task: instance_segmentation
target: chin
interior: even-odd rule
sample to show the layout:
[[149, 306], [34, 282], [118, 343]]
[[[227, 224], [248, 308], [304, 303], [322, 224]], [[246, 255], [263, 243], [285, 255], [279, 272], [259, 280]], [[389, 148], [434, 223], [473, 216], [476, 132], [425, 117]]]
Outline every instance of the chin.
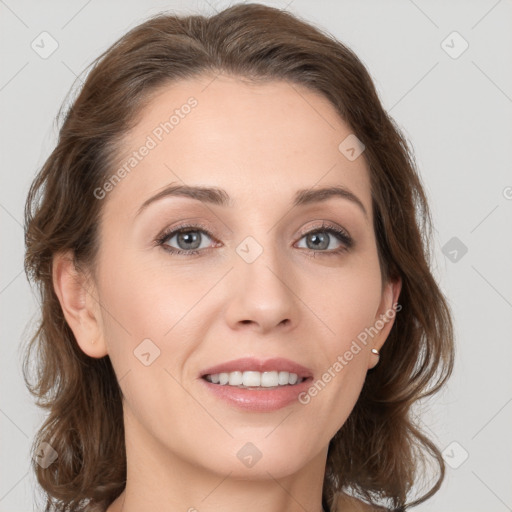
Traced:
[[269, 479], [269, 474], [276, 478], [282, 478], [293, 474], [300, 470], [315, 454], [311, 452], [307, 439], [299, 440], [295, 443], [286, 442], [283, 436], [276, 436], [272, 439], [255, 439], [251, 442], [247, 436], [243, 441], [231, 439], [229, 443], [223, 447], [222, 453], [212, 453], [207, 459], [216, 461], [211, 469], [223, 475], [230, 474], [230, 478], [239, 479]]

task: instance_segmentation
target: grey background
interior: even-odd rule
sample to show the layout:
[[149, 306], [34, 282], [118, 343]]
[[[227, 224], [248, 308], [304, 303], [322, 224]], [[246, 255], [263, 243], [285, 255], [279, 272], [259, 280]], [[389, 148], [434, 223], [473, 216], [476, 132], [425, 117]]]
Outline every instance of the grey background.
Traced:
[[[264, 3], [285, 8], [334, 34], [356, 52], [371, 72], [384, 105], [411, 141], [432, 207], [435, 227], [435, 273], [453, 308], [457, 341], [457, 361], [454, 375], [445, 391], [424, 405], [421, 419], [444, 451], [449, 467], [444, 485], [436, 497], [416, 509], [420, 511], [512, 511], [512, 448], [511, 323], [512, 301], [512, 171], [512, 1], [466, 1], [388, 0], [338, 1], [278, 0]], [[209, 14], [228, 5], [226, 1], [117, 1], [80, 0], [47, 2], [0, 0], [0, 164], [2, 184], [0, 190], [1, 259], [0, 264], [1, 393], [0, 400], [0, 512], [35, 510], [37, 487], [29, 466], [29, 445], [42, 417], [25, 388], [20, 371], [20, 341], [31, 333], [37, 313], [36, 303], [23, 272], [23, 207], [29, 184], [57, 141], [56, 113], [77, 76], [99, 54], [132, 27], [160, 10]], [[59, 45], [53, 54], [44, 60], [30, 45], [44, 31], [49, 32]], [[452, 54], [462, 48], [462, 41], [449, 35], [456, 30], [470, 46], [456, 59], [443, 49], [450, 45]], [[468, 249], [462, 256], [461, 243]]]

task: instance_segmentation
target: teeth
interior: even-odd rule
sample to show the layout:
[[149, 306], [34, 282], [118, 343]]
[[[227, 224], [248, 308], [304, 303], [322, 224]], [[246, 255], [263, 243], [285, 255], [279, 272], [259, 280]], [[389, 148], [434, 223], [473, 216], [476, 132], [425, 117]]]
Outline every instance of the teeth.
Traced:
[[289, 385], [293, 385], [304, 380], [303, 378], [299, 378], [297, 374], [284, 371], [271, 371], [267, 372], [249, 371], [236, 371], [228, 373], [222, 373], [207, 375], [205, 377], [207, 381], [217, 384], [241, 387], [273, 387]]
[[237, 386], [242, 384], [243, 382], [243, 376], [242, 372], [238, 371], [234, 371], [236, 372], [232, 372], [229, 374], [224, 374], [229, 376], [229, 379], [228, 384], [231, 386]]

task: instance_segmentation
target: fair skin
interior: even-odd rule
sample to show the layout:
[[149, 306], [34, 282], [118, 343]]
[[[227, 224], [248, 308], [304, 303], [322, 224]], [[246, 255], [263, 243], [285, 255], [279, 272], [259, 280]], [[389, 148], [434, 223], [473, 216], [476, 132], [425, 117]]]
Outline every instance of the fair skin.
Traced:
[[[91, 357], [110, 357], [122, 390], [126, 442], [127, 480], [126, 489], [107, 512], [168, 511], [321, 512], [322, 487], [329, 441], [344, 423], [359, 396], [367, 371], [379, 362], [370, 349], [381, 348], [394, 322], [390, 320], [307, 406], [296, 401], [272, 412], [243, 411], [227, 404], [206, 390], [198, 372], [213, 365], [241, 357], [285, 357], [312, 369], [316, 380], [351, 346], [352, 341], [398, 301], [400, 281], [382, 284], [373, 224], [369, 173], [363, 156], [350, 162], [337, 147], [352, 132], [323, 96], [284, 81], [253, 85], [225, 75], [181, 81], [163, 88], [147, 105], [136, 127], [126, 136], [119, 162], [139, 147], [160, 123], [192, 96], [199, 102], [103, 200], [99, 251], [93, 280], [75, 272], [67, 253], [54, 259], [54, 285], [66, 318], [82, 350]], [[196, 235], [202, 237], [198, 255], [171, 254], [153, 242], [164, 229], [184, 222], [206, 226], [212, 237], [196, 227]], [[142, 203], [172, 183], [223, 188], [230, 196], [231, 207], [186, 197], [169, 196], [154, 202], [137, 215]], [[356, 202], [336, 196], [291, 208], [297, 190], [342, 185], [359, 199], [367, 214]], [[348, 232], [354, 244], [339, 254], [332, 252], [346, 244], [324, 228], [319, 231], [328, 242], [327, 248], [314, 249], [305, 234], [317, 230], [323, 221]], [[133, 354], [138, 345], [148, 337], [160, 350], [160, 355], [147, 367]], [[250, 235], [264, 251], [250, 264], [235, 249]], [[249, 441], [263, 454], [252, 468], [242, 464], [236, 453]], [[167, 247], [186, 251], [176, 235], [166, 241]]]

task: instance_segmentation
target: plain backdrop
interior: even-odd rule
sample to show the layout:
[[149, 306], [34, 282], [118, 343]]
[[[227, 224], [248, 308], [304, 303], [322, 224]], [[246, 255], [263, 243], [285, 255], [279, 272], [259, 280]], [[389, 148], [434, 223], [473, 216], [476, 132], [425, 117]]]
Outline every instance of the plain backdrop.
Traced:
[[[512, 2], [503, 0], [455, 1], [400, 0], [348, 1], [277, 0], [262, 3], [285, 8], [333, 34], [357, 53], [374, 78], [381, 100], [411, 142], [431, 204], [435, 229], [435, 274], [453, 309], [457, 342], [457, 360], [454, 374], [445, 391], [427, 403], [422, 414], [423, 422], [443, 451], [448, 465], [445, 483], [436, 497], [416, 509], [422, 512], [487, 512], [512, 510], [512, 367], [512, 31]], [[1, 355], [0, 362], [0, 512], [34, 511], [38, 489], [29, 465], [29, 448], [34, 434], [43, 417], [26, 390], [21, 374], [21, 341], [31, 334], [37, 318], [37, 304], [23, 271], [23, 207], [30, 182], [55, 145], [57, 133], [55, 117], [71, 86], [88, 64], [128, 30], [159, 10], [211, 14], [229, 5], [227, 1], [120, 1], [77, 0], [67, 1], [0, 0], [0, 171], [1, 175], [0, 200], [1, 251], [0, 272]]]

